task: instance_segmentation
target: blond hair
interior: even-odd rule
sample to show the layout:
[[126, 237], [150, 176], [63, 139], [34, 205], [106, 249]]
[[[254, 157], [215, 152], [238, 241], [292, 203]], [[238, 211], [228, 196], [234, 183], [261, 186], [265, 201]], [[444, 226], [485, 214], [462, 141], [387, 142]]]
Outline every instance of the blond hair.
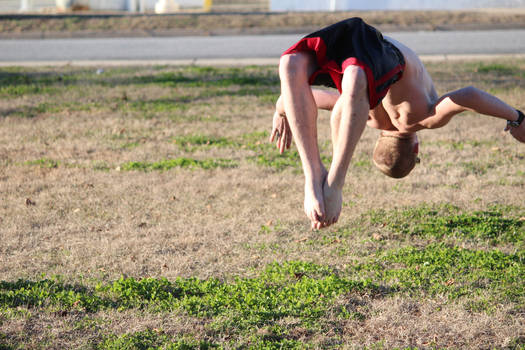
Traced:
[[409, 174], [419, 160], [417, 157], [417, 149], [414, 148], [413, 136], [385, 135], [381, 134], [375, 146], [373, 157], [373, 161], [377, 168], [386, 175], [395, 178], [403, 178]]

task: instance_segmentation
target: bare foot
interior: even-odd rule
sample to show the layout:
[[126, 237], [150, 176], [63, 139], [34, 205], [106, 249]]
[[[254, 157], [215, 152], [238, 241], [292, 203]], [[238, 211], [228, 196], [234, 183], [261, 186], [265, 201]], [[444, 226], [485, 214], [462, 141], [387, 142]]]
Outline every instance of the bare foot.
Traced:
[[325, 211], [325, 216], [322, 225], [324, 227], [326, 227], [336, 223], [338, 221], [342, 208], [342, 190], [332, 184], [331, 186], [328, 181], [325, 181], [323, 188], [324, 205]]
[[310, 220], [313, 229], [319, 229], [323, 227], [323, 223], [325, 215], [325, 201], [323, 195], [323, 184], [325, 180], [326, 176], [326, 171], [323, 171], [322, 181], [318, 183], [311, 183], [307, 182], [305, 185], [305, 192], [304, 207], [305, 213]]

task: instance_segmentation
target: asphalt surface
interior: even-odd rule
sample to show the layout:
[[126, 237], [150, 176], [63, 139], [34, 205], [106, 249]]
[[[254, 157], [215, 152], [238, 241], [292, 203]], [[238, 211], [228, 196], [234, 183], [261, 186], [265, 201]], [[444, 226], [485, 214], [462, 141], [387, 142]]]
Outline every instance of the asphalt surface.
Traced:
[[[41, 39], [0, 40], [0, 63], [4, 65], [9, 64], [67, 62], [156, 62], [167, 61], [194, 62], [198, 60], [243, 60], [247, 62], [256, 59], [277, 59], [283, 51], [303, 36], [301, 35], [261, 35], [259, 36], [231, 36], [187, 37], [113, 38]], [[492, 30], [490, 31], [457, 31], [405, 32], [385, 33], [412, 48], [420, 55], [521, 55], [525, 55], [525, 30]]]

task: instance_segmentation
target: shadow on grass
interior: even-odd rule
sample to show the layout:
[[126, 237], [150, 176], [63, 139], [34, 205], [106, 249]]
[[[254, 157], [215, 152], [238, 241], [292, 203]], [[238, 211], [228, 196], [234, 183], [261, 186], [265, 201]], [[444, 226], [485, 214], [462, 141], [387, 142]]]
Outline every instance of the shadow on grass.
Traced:
[[[160, 72], [143, 75], [136, 75], [136, 69], [118, 69], [103, 71], [90, 70], [72, 71], [63, 73], [51, 71], [44, 72], [0, 71], [0, 86], [4, 87], [9, 86], [35, 85], [44, 86], [50, 86], [59, 85], [64, 86], [77, 84], [88, 85], [114, 86], [125, 85], [146, 85], [150, 84], [170, 86], [208, 86], [225, 87], [233, 85], [244, 86], [272, 86], [280, 84], [277, 74], [268, 74], [264, 72], [250, 72], [246, 69], [234, 68], [192, 67], [186, 67], [173, 72]], [[129, 76], [120, 76], [123, 74], [129, 74]]]
[[[10, 345], [1, 343], [2, 342], [4, 341], [2, 339], [4, 336], [2, 333], [0, 333], [0, 350], [12, 350], [20, 348], [18, 345]], [[5, 335], [5, 338], [8, 338], [10, 336], [6, 335]]]
[[514, 216], [509, 215], [510, 207], [498, 206], [491, 207], [487, 210], [469, 212], [451, 205], [430, 205], [424, 204], [418, 207], [410, 207], [388, 211], [381, 209], [371, 211], [367, 215], [372, 225], [380, 225], [387, 230], [401, 235], [442, 238], [446, 237], [460, 239], [471, 239], [484, 240], [494, 245], [502, 243], [522, 243], [525, 239], [525, 222], [521, 217], [522, 210], [514, 209]]
[[26, 118], [34, 118], [46, 113], [59, 113], [63, 111], [91, 111], [98, 108], [142, 113], [149, 117], [154, 117], [160, 113], [183, 113], [191, 106], [198, 104], [205, 104], [213, 98], [255, 96], [262, 103], [274, 104], [279, 92], [279, 80], [276, 74], [267, 71], [233, 68], [187, 67], [173, 71], [148, 72], [144, 75], [137, 75], [136, 69], [127, 68], [115, 69], [98, 74], [93, 70], [68, 71], [63, 73], [51, 71], [39, 72], [27, 72], [21, 69], [12, 69], [0, 70], [0, 96], [10, 97], [43, 94], [63, 94], [70, 89], [85, 89], [89, 86], [99, 86], [115, 89], [133, 86], [148, 89], [149, 86], [160, 86], [170, 88], [198, 88], [187, 95], [162, 96], [152, 99], [130, 99], [124, 90], [122, 97], [116, 99], [101, 97], [96, 102], [68, 101], [67, 96], [53, 103], [46, 102], [33, 106], [25, 106], [3, 109], [0, 113], [2, 117], [15, 116]]
[[83, 286], [66, 284], [54, 279], [44, 279], [37, 282], [21, 279], [14, 282], [0, 281], [0, 307], [12, 307], [24, 306], [29, 308], [34, 307], [43, 307], [49, 305], [54, 305], [68, 308], [79, 307], [83, 307], [86, 311], [91, 312], [96, 311], [102, 307], [110, 307], [113, 303], [108, 299], [97, 296], [94, 292]]

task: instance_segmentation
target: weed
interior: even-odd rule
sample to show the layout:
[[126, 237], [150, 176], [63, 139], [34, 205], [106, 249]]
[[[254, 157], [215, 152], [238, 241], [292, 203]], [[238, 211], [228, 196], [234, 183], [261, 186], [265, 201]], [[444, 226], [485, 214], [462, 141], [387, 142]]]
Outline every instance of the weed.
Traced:
[[109, 301], [93, 294], [83, 287], [64, 284], [58, 277], [53, 279], [46, 279], [35, 282], [24, 280], [19, 280], [15, 282], [10, 282], [0, 281], [0, 306], [5, 307], [15, 308], [19, 306], [32, 307], [42, 307], [48, 305], [54, 305], [69, 310], [73, 308], [81, 308], [90, 311], [95, 311], [104, 306], [109, 306]]
[[108, 171], [111, 169], [110, 165], [103, 161], [96, 161], [98, 162], [94, 162], [92, 165], [93, 170], [98, 171]]
[[120, 169], [124, 171], [134, 171], [132, 170], [149, 171], [155, 170], [162, 171], [166, 171], [176, 167], [195, 169], [198, 168], [206, 169], [223, 168], [232, 168], [238, 166], [235, 161], [228, 159], [213, 159], [199, 160], [182, 157], [168, 160], [163, 160], [156, 162], [128, 162], [121, 165]]
[[488, 64], [482, 63], [477, 66], [475, 70], [478, 73], [486, 74], [489, 73], [495, 73], [499, 75], [512, 75], [519, 74], [521, 73], [520, 69], [514, 66], [498, 63], [494, 63]]
[[56, 168], [59, 166], [60, 162], [56, 160], [45, 158], [40, 158], [42, 159], [38, 159], [30, 161], [27, 161], [23, 164], [32, 166], [37, 165], [41, 167], [42, 168]]
[[213, 349], [220, 349], [220, 346], [204, 341], [199, 341], [186, 337], [178, 339], [174, 339], [161, 331], [148, 329], [144, 331], [120, 335], [121, 336], [111, 335], [106, 336], [106, 339], [97, 345], [97, 349], [102, 350], [143, 350], [154, 349], [177, 350], [183, 350], [198, 349], [202, 350]]
[[191, 151], [198, 147], [200, 148], [207, 147], [234, 147], [239, 145], [237, 143], [224, 137], [219, 137], [200, 135], [188, 135], [177, 137], [174, 141], [177, 145], [187, 151]]

